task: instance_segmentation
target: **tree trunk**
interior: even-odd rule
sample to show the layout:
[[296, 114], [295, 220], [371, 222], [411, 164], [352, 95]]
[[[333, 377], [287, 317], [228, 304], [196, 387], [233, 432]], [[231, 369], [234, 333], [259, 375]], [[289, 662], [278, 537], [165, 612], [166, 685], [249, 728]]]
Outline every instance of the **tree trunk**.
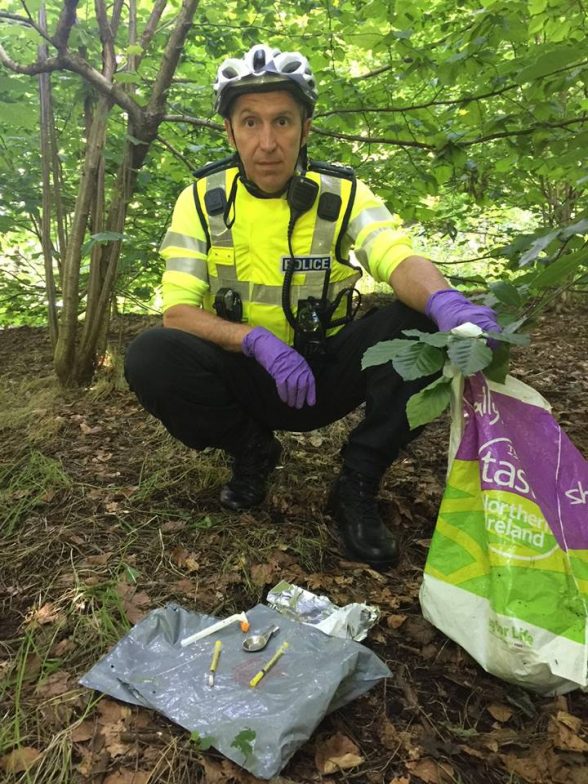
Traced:
[[105, 141], [107, 124], [112, 104], [111, 98], [100, 96], [94, 112], [93, 121], [87, 141], [84, 169], [78, 193], [72, 226], [66, 249], [63, 265], [63, 308], [58, 341], [54, 356], [54, 366], [58, 379], [63, 386], [74, 386], [89, 382], [93, 368], [78, 368], [76, 361], [76, 345], [80, 298], [80, 268], [82, 251], [89, 214], [95, 193], [96, 183]]
[[[44, 73], [39, 75], [38, 80], [40, 104], [40, 148], [42, 167], [42, 206], [41, 229], [41, 243], [44, 261], [45, 277], [45, 287], [47, 298], [48, 323], [51, 346], [55, 349], [58, 336], [58, 325], [55, 282], [53, 264], [53, 246], [51, 232], [51, 139], [50, 131], [54, 116], [51, 109], [50, 74]], [[39, 9], [39, 22], [42, 29], [46, 29], [46, 17], [44, 3]], [[39, 46], [39, 57], [48, 56], [47, 44], [43, 43]]]

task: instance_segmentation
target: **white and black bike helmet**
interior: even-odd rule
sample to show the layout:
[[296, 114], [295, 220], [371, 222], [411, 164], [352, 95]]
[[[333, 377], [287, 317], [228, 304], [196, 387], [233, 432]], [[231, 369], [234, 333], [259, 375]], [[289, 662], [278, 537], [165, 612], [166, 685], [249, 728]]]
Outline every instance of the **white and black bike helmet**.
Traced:
[[215, 108], [221, 116], [228, 117], [230, 103], [239, 95], [254, 92], [265, 92], [284, 89], [289, 91], [306, 107], [309, 118], [313, 113], [315, 104], [318, 96], [314, 77], [307, 59], [298, 52], [284, 52], [259, 43], [251, 48], [242, 59], [228, 58], [219, 67], [214, 87], [216, 95]]

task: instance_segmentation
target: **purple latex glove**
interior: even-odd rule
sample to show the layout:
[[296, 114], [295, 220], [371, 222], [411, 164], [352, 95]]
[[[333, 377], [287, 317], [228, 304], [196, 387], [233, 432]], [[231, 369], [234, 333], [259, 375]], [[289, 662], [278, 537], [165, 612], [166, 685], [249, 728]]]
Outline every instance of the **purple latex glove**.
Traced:
[[[444, 289], [436, 292], [428, 299], [425, 310], [426, 315], [437, 324], [440, 331], [446, 332], [467, 322], [473, 323], [486, 332], [500, 332], [502, 328], [498, 325], [496, 313], [489, 307], [472, 303], [461, 293], [453, 289]], [[495, 347], [490, 340], [491, 347]]]
[[301, 409], [305, 403], [310, 406], [316, 403], [315, 379], [311, 369], [307, 362], [296, 350], [289, 346], [263, 327], [256, 327], [246, 335], [242, 342], [242, 349], [245, 355], [254, 358], [274, 379], [280, 399], [289, 406]]

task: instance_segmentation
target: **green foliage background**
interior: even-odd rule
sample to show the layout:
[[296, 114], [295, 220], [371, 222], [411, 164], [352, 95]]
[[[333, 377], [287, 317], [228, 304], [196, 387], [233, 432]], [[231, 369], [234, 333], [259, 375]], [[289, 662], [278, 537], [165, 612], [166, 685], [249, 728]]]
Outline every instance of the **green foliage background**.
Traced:
[[[118, 306], [127, 310], [151, 305], [161, 272], [157, 250], [178, 193], [191, 178], [191, 170], [229, 151], [212, 108], [212, 85], [219, 62], [227, 55], [238, 55], [260, 40], [287, 50], [300, 50], [308, 56], [318, 79], [320, 98], [310, 145], [313, 158], [350, 164], [411, 227], [424, 251], [439, 261], [455, 283], [468, 287], [489, 287], [488, 302], [497, 303], [514, 318], [551, 298], [551, 290], [582, 289], [586, 279], [588, 217], [585, 153], [588, 146], [588, 61], [586, 12], [582, 4], [565, 0], [417, 0], [408, 4], [383, 0], [307, 0], [275, 3], [202, 0], [168, 99], [167, 118], [141, 172], [127, 219], [117, 285]], [[42, 323], [45, 318], [42, 259], [38, 241], [41, 205], [39, 106], [36, 78], [0, 66], [0, 324]], [[84, 108], [95, 99], [95, 89], [74, 72], [56, 71], [51, 75], [67, 212], [73, 212], [84, 150]], [[10, 58], [21, 63], [32, 63], [41, 37], [26, 21], [26, 11], [35, 19], [41, 0], [6, 0], [0, 13], [0, 43]], [[123, 70], [130, 55], [123, 24], [117, 39], [118, 70], [114, 83], [134, 85], [138, 102], [155, 77], [167, 33], [180, 3], [170, 0], [155, 36], [137, 71]], [[69, 47], [100, 69], [101, 49], [93, 2], [80, 2]], [[105, 153], [107, 178], [115, 175], [126, 133], [123, 112], [114, 109]], [[56, 24], [63, 3], [47, 0], [49, 30]], [[139, 27], [145, 22], [154, 4], [138, 2]], [[88, 231], [86, 253], [93, 241]]]

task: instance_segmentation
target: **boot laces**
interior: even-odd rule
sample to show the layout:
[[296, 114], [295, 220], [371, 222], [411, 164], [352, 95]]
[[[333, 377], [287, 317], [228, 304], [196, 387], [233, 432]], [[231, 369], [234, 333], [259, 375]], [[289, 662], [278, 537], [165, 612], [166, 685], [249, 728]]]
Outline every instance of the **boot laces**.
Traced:
[[269, 440], [263, 436], [259, 435], [246, 441], [241, 452], [233, 457], [231, 486], [239, 485], [244, 482], [248, 484], [252, 482], [257, 483], [264, 483], [276, 464], [277, 460], [276, 453], [278, 446], [272, 435]]
[[352, 471], [343, 471], [339, 481], [339, 492], [340, 498], [348, 507], [350, 511], [366, 521], [370, 520], [377, 524], [381, 524], [380, 516], [378, 510], [378, 504], [377, 497], [379, 489], [379, 479], [371, 477]]

